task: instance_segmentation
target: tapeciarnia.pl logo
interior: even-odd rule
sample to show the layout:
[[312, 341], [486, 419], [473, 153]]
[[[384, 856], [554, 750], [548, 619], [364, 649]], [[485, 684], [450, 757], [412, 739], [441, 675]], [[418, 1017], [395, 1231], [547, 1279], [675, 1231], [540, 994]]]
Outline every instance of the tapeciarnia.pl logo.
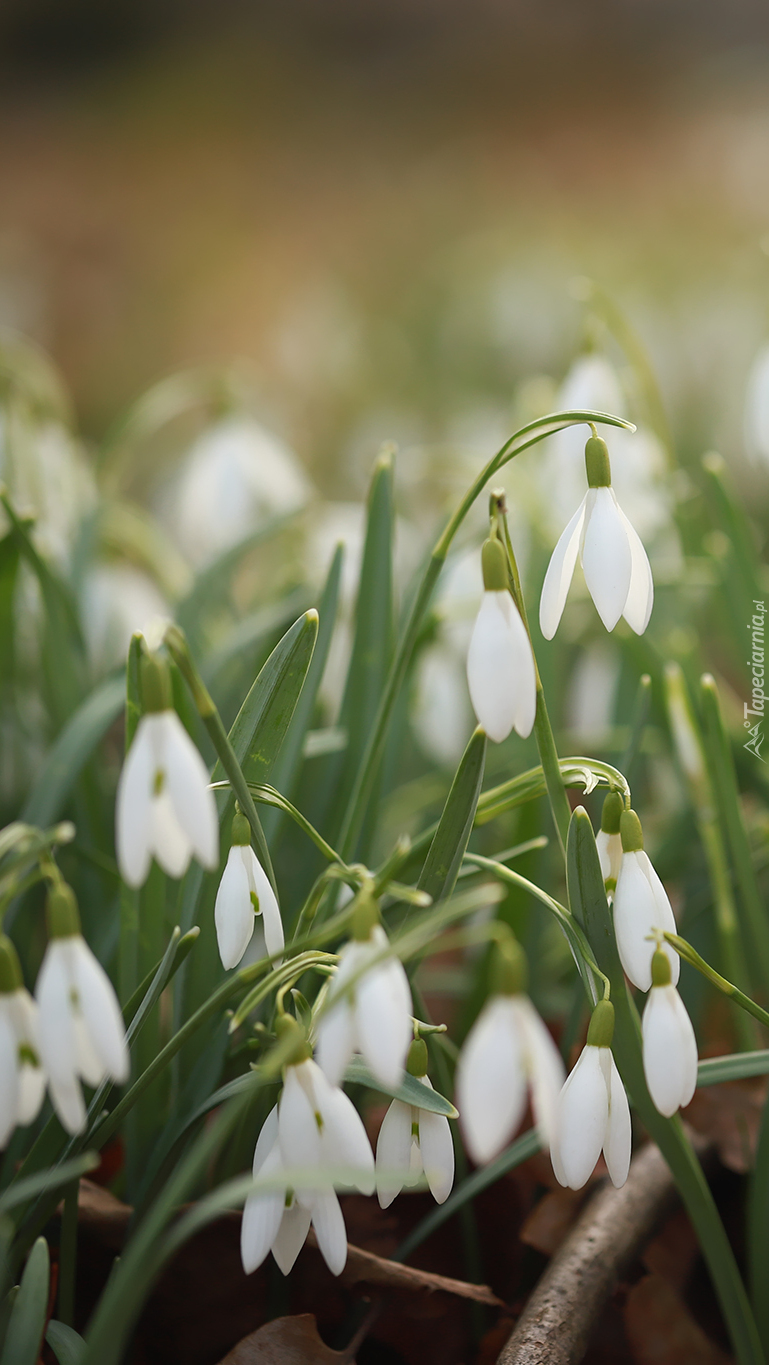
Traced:
[[764, 737], [761, 729], [764, 717], [766, 696], [764, 691], [765, 673], [765, 630], [764, 626], [766, 609], [764, 601], [753, 600], [753, 605], [756, 610], [747, 626], [751, 634], [752, 649], [750, 658], [747, 662], [752, 674], [751, 693], [751, 703], [744, 702], [744, 727], [749, 731], [749, 738], [743, 747], [752, 753], [762, 761], [766, 761], [760, 752]]

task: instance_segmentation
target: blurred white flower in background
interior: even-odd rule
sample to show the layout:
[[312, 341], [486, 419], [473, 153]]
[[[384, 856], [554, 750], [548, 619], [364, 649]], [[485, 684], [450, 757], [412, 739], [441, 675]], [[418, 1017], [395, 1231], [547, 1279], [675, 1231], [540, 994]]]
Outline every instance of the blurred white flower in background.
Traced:
[[195, 441], [155, 501], [156, 516], [167, 526], [191, 564], [200, 568], [276, 516], [297, 511], [315, 495], [314, 486], [293, 451], [282, 440], [247, 414], [230, 414], [210, 426]]
[[754, 463], [769, 464], [769, 343], [760, 349], [753, 362], [748, 377], [744, 413], [744, 437], [747, 453]]
[[[64, 570], [68, 567], [72, 545], [82, 520], [96, 505], [96, 487], [93, 472], [82, 449], [63, 425], [53, 421], [42, 425], [16, 425], [11, 434], [7, 416], [0, 411], [0, 480], [6, 487], [15, 510], [21, 515], [32, 514], [35, 518], [33, 537], [38, 549]], [[4, 511], [0, 510], [0, 533], [5, 533], [7, 520]]]
[[81, 618], [90, 658], [98, 668], [107, 669], [124, 661], [133, 633], [140, 632], [146, 637], [152, 634], [156, 621], [166, 622], [172, 615], [169, 603], [151, 577], [142, 570], [130, 564], [116, 562], [96, 564], [85, 575], [81, 591]]
[[615, 700], [621, 665], [620, 654], [609, 644], [597, 643], [580, 650], [571, 675], [568, 696], [568, 728], [587, 746], [599, 744], [607, 739], [613, 724]]

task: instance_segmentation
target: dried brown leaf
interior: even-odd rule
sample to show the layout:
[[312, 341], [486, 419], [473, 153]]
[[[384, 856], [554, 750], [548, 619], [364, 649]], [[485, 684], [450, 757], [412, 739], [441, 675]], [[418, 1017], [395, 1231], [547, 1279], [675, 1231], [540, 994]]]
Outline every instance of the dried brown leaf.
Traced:
[[713, 1141], [722, 1164], [740, 1174], [744, 1174], [752, 1168], [761, 1117], [767, 1093], [767, 1083], [765, 1077], [754, 1080], [731, 1082], [699, 1089], [686, 1111], [686, 1120], [698, 1133]]
[[575, 1220], [587, 1194], [586, 1190], [575, 1191], [559, 1187], [546, 1193], [538, 1202], [523, 1224], [519, 1234], [521, 1241], [550, 1257], [557, 1251]]
[[275, 1319], [244, 1338], [220, 1361], [218, 1365], [355, 1365], [349, 1351], [337, 1352], [328, 1347], [319, 1336], [315, 1317], [312, 1313]]
[[659, 1275], [651, 1274], [640, 1280], [628, 1293], [624, 1307], [624, 1322], [635, 1365], [729, 1365], [729, 1359], [721, 1349], [707, 1337], [673, 1287]]

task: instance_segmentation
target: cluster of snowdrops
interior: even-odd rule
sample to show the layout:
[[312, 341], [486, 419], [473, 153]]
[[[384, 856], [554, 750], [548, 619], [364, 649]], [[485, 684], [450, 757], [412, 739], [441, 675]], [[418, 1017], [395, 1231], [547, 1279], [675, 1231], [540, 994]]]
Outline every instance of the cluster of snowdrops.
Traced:
[[[378, 1196], [383, 1207], [423, 1174], [437, 1202], [446, 1201], [454, 1179], [454, 1148], [448, 1117], [394, 1098], [382, 1124], [374, 1156], [361, 1118], [341, 1085], [356, 1051], [384, 1090], [398, 1091], [406, 1071], [429, 1088], [424, 1027], [414, 1016], [409, 978], [384, 929], [373, 884], [362, 883], [350, 909], [351, 936], [332, 963], [308, 1020], [289, 1015], [277, 990], [275, 1032], [287, 1045], [282, 1090], [257, 1139], [252, 1170], [263, 1185], [247, 1198], [242, 1225], [242, 1260], [247, 1272], [259, 1266], [271, 1250], [282, 1271], [288, 1273], [313, 1223], [321, 1251], [335, 1275], [344, 1267], [348, 1245], [332, 1172], [346, 1168], [345, 1183]], [[516, 1134], [530, 1095], [535, 1121], [561, 1185], [583, 1187], [603, 1150], [610, 1177], [617, 1187], [627, 1179], [631, 1152], [631, 1123], [627, 1097], [611, 1052], [615, 1012], [608, 996], [595, 1004], [584, 1049], [567, 1079], [557, 1047], [526, 993], [526, 961], [512, 934], [499, 925], [494, 945], [493, 988], [461, 1050], [456, 1073], [456, 1103], [467, 1150], [476, 1163], [490, 1162]], [[0, 936], [0, 1142], [5, 1145], [15, 1124], [30, 1124], [40, 1109], [47, 1084], [55, 1111], [68, 1133], [83, 1132], [87, 1118], [81, 1083], [126, 1082], [130, 1066], [122, 1016], [111, 982], [81, 935], [75, 895], [48, 859], [48, 945], [33, 999], [25, 988], [11, 940]], [[219, 865], [218, 811], [207, 767], [173, 707], [168, 660], [162, 647], [142, 653], [142, 714], [118, 784], [116, 844], [119, 869], [129, 888], [144, 884], [154, 857], [168, 875], [180, 878], [194, 856], [209, 871]], [[690, 1101], [697, 1081], [697, 1048], [692, 1025], [676, 990], [680, 960], [664, 935], [676, 932], [670, 901], [643, 848], [641, 825], [627, 798], [613, 791], [605, 798], [598, 850], [606, 889], [611, 898], [618, 950], [628, 980], [648, 994], [642, 1022], [644, 1071], [653, 1103], [667, 1117]], [[585, 452], [588, 492], [554, 548], [539, 604], [542, 634], [551, 640], [560, 620], [578, 557], [602, 623], [611, 631], [622, 616], [639, 635], [647, 627], [653, 604], [653, 584], [646, 551], [613, 494], [607, 446], [593, 431]], [[538, 703], [538, 677], [527, 625], [511, 590], [514, 568], [498, 499], [482, 554], [484, 590], [466, 661], [470, 696], [480, 725], [493, 742], [532, 732]], [[286, 945], [277, 891], [254, 850], [252, 824], [238, 807], [231, 829], [231, 846], [214, 907], [221, 964], [229, 970], [241, 963], [258, 925], [271, 966], [278, 968]], [[307, 1188], [281, 1172], [307, 1171]]]

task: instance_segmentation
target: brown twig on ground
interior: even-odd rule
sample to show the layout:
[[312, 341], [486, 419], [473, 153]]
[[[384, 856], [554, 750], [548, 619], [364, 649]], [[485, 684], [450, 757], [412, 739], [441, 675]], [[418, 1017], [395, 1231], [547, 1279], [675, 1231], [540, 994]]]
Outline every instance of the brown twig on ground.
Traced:
[[[619, 1191], [606, 1182], [591, 1199], [535, 1287], [512, 1334], [498, 1358], [498, 1365], [578, 1365], [585, 1353], [594, 1323], [623, 1273], [628, 1269], [676, 1199], [675, 1185], [669, 1169], [657, 1146], [650, 1143], [634, 1158], [626, 1184]], [[701, 1158], [706, 1144], [696, 1143]]]

